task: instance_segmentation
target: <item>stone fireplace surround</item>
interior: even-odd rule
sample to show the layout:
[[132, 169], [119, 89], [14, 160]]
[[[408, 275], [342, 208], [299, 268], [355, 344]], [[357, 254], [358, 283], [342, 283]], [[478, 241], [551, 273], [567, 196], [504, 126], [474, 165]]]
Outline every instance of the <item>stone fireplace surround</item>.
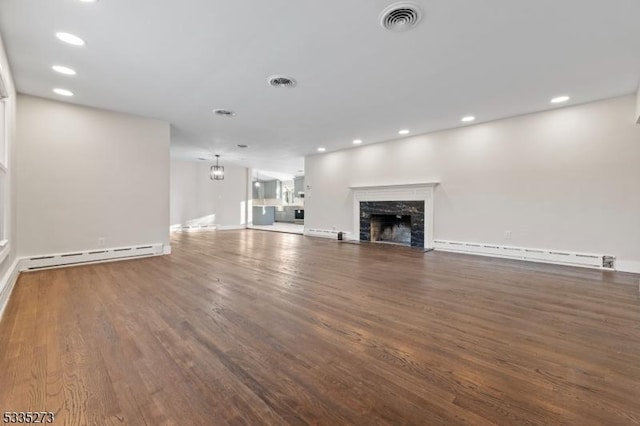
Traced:
[[[414, 245], [413, 236], [413, 218], [412, 221], [412, 246], [428, 249], [433, 249], [434, 192], [434, 189], [437, 184], [435, 181], [428, 183], [395, 184], [387, 185], [373, 185], [351, 186], [353, 197], [353, 232], [350, 238], [357, 240], [361, 240], [361, 219], [361, 203], [365, 202], [420, 202], [424, 207], [422, 212], [423, 216], [422, 245]], [[370, 240], [370, 233], [369, 235], [367, 241]]]

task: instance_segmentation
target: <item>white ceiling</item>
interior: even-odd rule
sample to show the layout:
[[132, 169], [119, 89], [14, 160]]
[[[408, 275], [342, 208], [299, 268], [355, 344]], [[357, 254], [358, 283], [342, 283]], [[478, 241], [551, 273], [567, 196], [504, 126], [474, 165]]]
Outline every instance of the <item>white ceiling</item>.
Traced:
[[[51, 89], [60, 86], [76, 92], [71, 102], [162, 119], [172, 123], [172, 156], [191, 159], [219, 153], [224, 161], [293, 174], [303, 167], [303, 155], [314, 154], [318, 145], [326, 146], [328, 151], [351, 147], [352, 139], [363, 139], [365, 144], [397, 138], [399, 128], [410, 128], [413, 134], [461, 126], [460, 117], [473, 113], [479, 122], [552, 108], [548, 100], [555, 95], [570, 94], [572, 104], [631, 93], [637, 88], [640, 75], [640, 8], [639, 0], [427, 0], [417, 1], [425, 15], [416, 29], [402, 33], [391, 33], [380, 28], [377, 16], [393, 0], [245, 0], [101, 0], [94, 4], [73, 0], [1, 0], [0, 5], [0, 27], [19, 92], [56, 99]], [[268, 87], [267, 76], [282, 73], [295, 77], [300, 85], [291, 90]], [[84, 38], [88, 44], [80, 48], [63, 44], [54, 37], [55, 31], [68, 31]], [[76, 77], [60, 76], [49, 69], [54, 64], [67, 65], [79, 71]], [[236, 110], [236, 118], [219, 118], [210, 113], [215, 107]], [[237, 144], [251, 145], [246, 149], [237, 148]]]

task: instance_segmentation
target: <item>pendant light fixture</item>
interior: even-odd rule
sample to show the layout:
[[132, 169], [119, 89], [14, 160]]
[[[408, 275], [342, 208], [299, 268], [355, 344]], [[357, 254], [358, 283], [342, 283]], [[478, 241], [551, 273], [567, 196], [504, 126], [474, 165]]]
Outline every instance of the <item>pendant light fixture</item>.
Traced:
[[216, 164], [215, 166], [211, 166], [210, 171], [210, 179], [213, 180], [224, 180], [224, 166], [219, 166], [219, 159], [220, 155], [217, 154], [215, 155], [216, 159]]
[[259, 171], [256, 171], [256, 182], [254, 184], [255, 187], [258, 188], [261, 186], [259, 179]]

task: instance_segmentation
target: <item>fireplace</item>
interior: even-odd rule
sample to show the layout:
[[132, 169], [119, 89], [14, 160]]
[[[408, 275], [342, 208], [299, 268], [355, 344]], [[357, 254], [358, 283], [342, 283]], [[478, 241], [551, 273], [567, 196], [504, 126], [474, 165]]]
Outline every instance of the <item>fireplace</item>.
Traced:
[[370, 233], [372, 242], [379, 242], [399, 244], [411, 246], [411, 216], [407, 215], [376, 214], [372, 214], [370, 218]]
[[[434, 193], [437, 182], [412, 183], [381, 185], [354, 185], [349, 187], [353, 192], [353, 233], [347, 238], [362, 241], [372, 241], [371, 234], [372, 230], [371, 215], [382, 215], [403, 216], [409, 216], [410, 226], [410, 246], [429, 250], [433, 248]], [[406, 218], [403, 223], [406, 225]]]
[[365, 201], [360, 203], [360, 241], [367, 241], [400, 244], [415, 247], [424, 247], [425, 223], [425, 213], [424, 202], [420, 201]]

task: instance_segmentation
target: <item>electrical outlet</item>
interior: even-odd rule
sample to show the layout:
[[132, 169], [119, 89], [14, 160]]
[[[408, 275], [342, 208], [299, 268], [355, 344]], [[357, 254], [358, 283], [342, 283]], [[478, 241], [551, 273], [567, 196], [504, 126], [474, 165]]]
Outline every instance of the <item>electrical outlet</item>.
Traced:
[[504, 236], [505, 240], [510, 240], [512, 236], [512, 232], [510, 230], [506, 230], [504, 233]]
[[105, 238], [103, 237], [99, 237], [98, 240], [98, 247], [104, 247], [105, 245]]

